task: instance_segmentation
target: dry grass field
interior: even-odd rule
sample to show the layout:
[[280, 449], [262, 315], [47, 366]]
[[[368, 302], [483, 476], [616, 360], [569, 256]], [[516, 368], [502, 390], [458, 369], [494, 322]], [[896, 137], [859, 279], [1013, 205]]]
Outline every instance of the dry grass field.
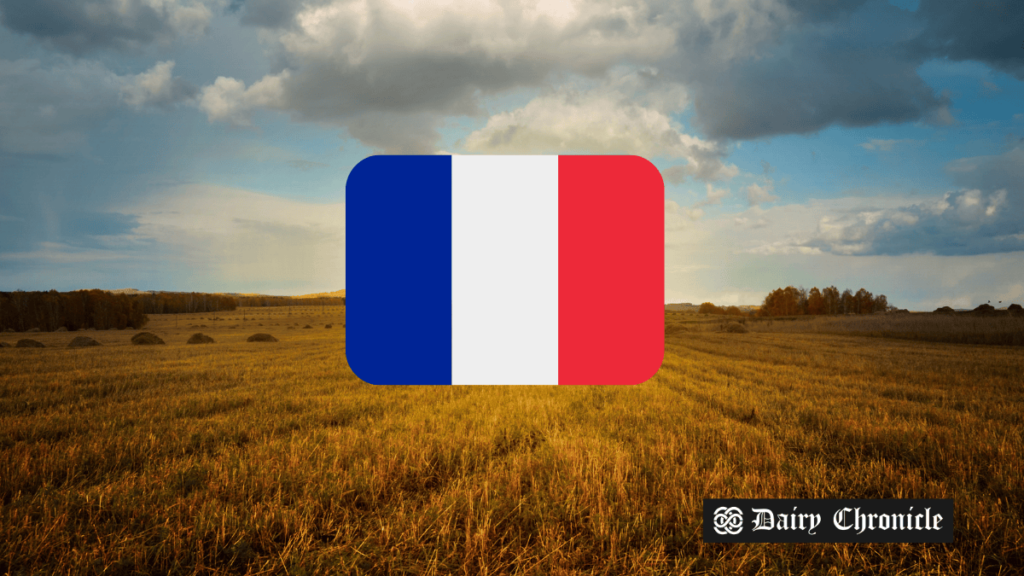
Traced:
[[[229, 313], [153, 317], [144, 330], [160, 335], [167, 345], [131, 346], [132, 330], [0, 335], [0, 343], [34, 337], [47, 349], [0, 348], [0, 573], [7, 574], [801, 574], [1015, 574], [1024, 567], [1024, 348], [891, 339], [879, 330], [796, 322], [750, 323], [749, 333], [723, 332], [720, 319], [668, 313], [665, 363], [654, 379], [636, 387], [374, 387], [360, 383], [346, 365], [343, 308], [248, 309]], [[953, 498], [956, 506], [956, 544], [705, 544], [701, 537], [701, 500], [708, 497], [850, 498]], [[408, 347], [420, 339], [413, 310], [407, 324], [393, 328]], [[66, 349], [68, 341], [82, 333], [102, 342], [98, 348]], [[217, 343], [187, 345], [194, 332], [209, 334]], [[273, 334], [280, 342], [246, 342], [257, 331]]]

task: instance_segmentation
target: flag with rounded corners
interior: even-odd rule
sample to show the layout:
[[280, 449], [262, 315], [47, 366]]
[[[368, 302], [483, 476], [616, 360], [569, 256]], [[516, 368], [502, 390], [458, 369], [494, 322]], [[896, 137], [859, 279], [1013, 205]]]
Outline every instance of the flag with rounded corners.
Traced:
[[652, 377], [661, 366], [664, 344], [664, 184], [656, 166], [637, 156], [380, 156], [364, 158], [350, 173], [346, 186], [346, 352], [351, 369], [364, 381], [374, 384], [561, 384], [638, 384]]

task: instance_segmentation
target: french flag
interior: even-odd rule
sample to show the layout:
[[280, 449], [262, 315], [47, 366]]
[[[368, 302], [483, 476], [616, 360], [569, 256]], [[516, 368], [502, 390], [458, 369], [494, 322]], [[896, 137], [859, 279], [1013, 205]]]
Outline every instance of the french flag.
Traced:
[[639, 384], [654, 376], [662, 363], [664, 343], [664, 185], [657, 167], [639, 156], [380, 156], [365, 158], [351, 172], [346, 183], [346, 351], [350, 367], [360, 379], [373, 384], [488, 384], [492, 385], [565, 384]]

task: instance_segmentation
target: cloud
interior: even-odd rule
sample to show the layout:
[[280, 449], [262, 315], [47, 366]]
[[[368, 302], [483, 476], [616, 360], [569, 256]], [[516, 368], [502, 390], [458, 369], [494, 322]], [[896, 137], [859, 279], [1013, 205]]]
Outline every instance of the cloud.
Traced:
[[[0, 289], [84, 288], [87, 281], [106, 288], [128, 286], [169, 290], [235, 291], [287, 294], [315, 292], [345, 287], [344, 242], [345, 207], [343, 203], [321, 204], [285, 199], [241, 189], [202, 184], [195, 184], [153, 190], [146, 196], [113, 212], [95, 213], [71, 223], [75, 230], [62, 230], [64, 236], [75, 236], [74, 240], [39, 242], [24, 250], [0, 252]], [[80, 245], [81, 234], [88, 234], [93, 242], [89, 246]]]
[[763, 175], [763, 185], [752, 183], [746, 187], [748, 204], [753, 207], [759, 206], [760, 204], [772, 202], [778, 200], [778, 196], [774, 195], [775, 185], [774, 179], [768, 176], [776, 170], [766, 161], [762, 161]]
[[237, 12], [241, 14], [241, 20], [243, 24], [266, 28], [283, 28], [294, 24], [294, 19], [302, 5], [301, 0], [232, 0], [228, 8], [228, 12]]
[[328, 166], [328, 164], [305, 159], [295, 153], [280, 147], [255, 142], [240, 147], [235, 154], [237, 158], [248, 160], [254, 160], [258, 162], [268, 162], [281, 163], [302, 171], [307, 171]]
[[774, 185], [770, 180], [766, 185], [762, 186], [755, 183], [746, 187], [748, 203], [752, 206], [756, 206], [761, 204], [778, 200], [778, 196], [773, 195]]
[[982, 62], [1024, 81], [1024, 50], [1021, 50], [1020, 22], [1024, 20], [1024, 3], [1014, 0], [993, 0], [985, 2], [963, 2], [956, 0], [923, 0], [917, 14], [927, 25], [921, 34], [907, 44], [919, 58], [935, 58], [944, 57], [953, 60], [970, 60]]
[[0, 260], [9, 261], [18, 261], [48, 264], [71, 264], [113, 260], [125, 260], [127, 256], [110, 250], [91, 248], [84, 248], [56, 242], [41, 242], [37, 249], [24, 252], [16, 252], [0, 253]]
[[148, 44], [156, 42], [168, 42], [179, 36], [197, 35], [205, 32], [213, 14], [209, 6], [220, 6], [220, 1], [172, 0], [36, 0], [28, 2], [20, 0], [0, 0], [0, 22], [9, 29], [30, 35], [47, 43], [60, 50], [78, 55], [105, 48], [120, 50], [137, 50]]
[[695, 207], [700, 207], [714, 205], [720, 205], [723, 199], [729, 194], [729, 190], [724, 188], [714, 189], [711, 183], [706, 183], [706, 198], [695, 205]]
[[65, 154], [82, 148], [87, 143], [87, 134], [116, 109], [122, 79], [97, 62], [82, 60], [62, 60], [50, 67], [45, 67], [39, 60], [22, 59], [16, 61], [0, 60], [0, 150], [15, 153], [42, 154]]
[[729, 190], [724, 188], [715, 189], [711, 183], [706, 183], [706, 197], [689, 207], [682, 207], [676, 202], [666, 198], [665, 207], [666, 229], [670, 230], [688, 227], [690, 222], [700, 220], [705, 214], [704, 207], [716, 205], [720, 205], [723, 199], [729, 194]]
[[0, 151], [15, 153], [63, 155], [83, 150], [88, 142], [88, 135], [114, 116], [120, 103], [136, 109], [150, 106], [167, 109], [177, 103], [187, 101], [195, 94], [195, 88], [180, 78], [172, 76], [174, 61], [159, 62], [149, 70], [136, 75], [117, 75], [99, 62], [60, 55], [46, 63], [36, 59], [0, 60]]
[[395, 113], [372, 111], [354, 116], [348, 123], [347, 128], [348, 132], [364, 144], [387, 154], [430, 154], [436, 152], [436, 146], [440, 139], [437, 129], [442, 123], [442, 117], [429, 113]]
[[[258, 107], [283, 110], [298, 120], [346, 126], [353, 135], [375, 148], [426, 150], [438, 139], [436, 129], [446, 116], [481, 116], [483, 97], [519, 89], [543, 86], [553, 74], [599, 76], [618, 64], [643, 63], [670, 55], [676, 34], [648, 5], [624, 0], [609, 0], [599, 4], [549, 0], [507, 1], [452, 0], [440, 11], [434, 2], [374, 0], [363, 2], [331, 0], [289, 8], [279, 15], [259, 19], [267, 29], [268, 46], [281, 64], [279, 98], [260, 102], [246, 101], [244, 85], [229, 78], [217, 79], [205, 108], [213, 119], [245, 124], [245, 112]], [[366, 124], [397, 124], [411, 120], [416, 140], [396, 131], [382, 137], [367, 133]], [[265, 7], [263, 3], [244, 3], [238, 10], [255, 18]]]
[[137, 109], [149, 106], [168, 108], [177, 103], [191, 100], [196, 94], [196, 88], [180, 78], [172, 77], [175, 61], [164, 61], [156, 64], [149, 71], [125, 78], [121, 93], [124, 102]]
[[918, 16], [882, 2], [778, 2], [767, 0], [752, 0], [712, 3], [681, 3], [674, 9], [678, 57], [654, 64], [692, 90], [696, 113], [694, 121], [710, 139], [750, 139], [776, 135], [813, 133], [834, 124], [854, 127], [921, 120], [942, 124], [950, 124], [949, 97], [935, 93], [916, 72], [926, 55], [903, 47], [925, 27]]
[[982, 90], [984, 94], [992, 94], [1001, 92], [1002, 90], [999, 86], [992, 82], [985, 80], [982, 83]]
[[[1007, 4], [1000, 15], [975, 9], [966, 20], [975, 28], [958, 30], [936, 5], [967, 13], [970, 9], [955, 3], [927, 2], [915, 13], [878, 1], [729, 0], [721, 2], [652, 0], [640, 3], [621, 0], [586, 3], [568, 1], [452, 0], [442, 10], [430, 2], [414, 0], [329, 0], [275, 4], [265, 0], [234, 1], [232, 7], [246, 24], [259, 27], [276, 63], [272, 77], [280, 80], [274, 99], [247, 99], [244, 84], [225, 76], [210, 94], [220, 96], [219, 106], [209, 101], [209, 118], [245, 125], [253, 108], [287, 111], [294, 119], [347, 127], [352, 135], [378, 150], [429, 151], [439, 140], [438, 130], [448, 116], [480, 117], [488, 97], [558, 84], [563, 87], [537, 97], [548, 104], [564, 106], [569, 79], [607, 77], [617, 66], [658, 69], [649, 80], [649, 89], [686, 88], [694, 104], [693, 124], [709, 142], [817, 132], [832, 125], [855, 127], [919, 121], [940, 125], [954, 124], [950, 95], [933, 90], [916, 71], [925, 60], [946, 55], [976, 58], [1013, 68], [1024, 54], [1008, 51], [1006, 37], [989, 47], [984, 32], [995, 23], [1000, 36], [1013, 30], [1006, 19], [1021, 10]], [[731, 177], [714, 158], [688, 164], [669, 176], [707, 181]], [[487, 134], [497, 144], [516, 130], [520, 119], [494, 116]], [[669, 106], [639, 104], [671, 117], [687, 105], [679, 102]], [[396, 125], [409, 121], [409, 133], [390, 129], [376, 135], [367, 125]], [[718, 151], [696, 148], [689, 156], [717, 155]]]
[[344, 204], [316, 204], [280, 198], [246, 190], [210, 185], [189, 185], [169, 189], [121, 211], [138, 223], [127, 238], [148, 245], [147, 254], [165, 266], [205, 272], [214, 286], [287, 286], [344, 287]]
[[290, 76], [289, 70], [285, 70], [279, 74], [268, 75], [246, 88], [244, 83], [233, 78], [218, 77], [214, 83], [203, 88], [198, 99], [198, 107], [206, 113], [210, 122], [223, 121], [239, 127], [251, 127], [251, 113], [259, 108], [271, 109], [284, 107], [284, 83]]
[[[848, 197], [775, 206], [768, 208], [753, 207], [741, 213], [702, 218], [698, 223], [688, 219], [685, 213], [666, 214], [666, 300], [672, 302], [704, 302], [726, 303], [725, 294], [736, 304], [759, 304], [770, 290], [788, 285], [849, 287], [855, 290], [862, 286], [875, 293], [887, 294], [891, 303], [914, 310], [932, 310], [943, 305], [973, 307], [990, 299], [1024, 303], [1019, 271], [1024, 267], [1024, 251], [1004, 252], [964, 256], [917, 252], [894, 254], [861, 253], [854, 255], [836, 253], [808, 242], [816, 235], [821, 217], [837, 218], [864, 213], [885, 213], [924, 203], [920, 198], [889, 195], [870, 198]], [[944, 195], [939, 195], [928, 202], [938, 202]]]
[[666, 230], [674, 230], [683, 229], [689, 227], [692, 222], [701, 219], [704, 215], [704, 211], [698, 207], [692, 207], [688, 208], [682, 207], [676, 202], [667, 198], [665, 201], [665, 222]]
[[946, 167], [947, 172], [958, 186], [966, 188], [996, 189], [1005, 188], [1010, 191], [1011, 198], [1020, 199], [1024, 182], [1024, 147], [1017, 146], [1000, 155], [963, 158], [949, 163]]
[[621, 86], [613, 84], [586, 90], [565, 87], [532, 100], [524, 106], [492, 116], [484, 127], [467, 136], [465, 146], [471, 152], [518, 154], [581, 152], [597, 154], [635, 154], [647, 157], [663, 157], [687, 159], [687, 165], [671, 167], [665, 171], [665, 177], [674, 183], [680, 183], [688, 177], [703, 181], [728, 180], [739, 172], [737, 166], [722, 162], [726, 152], [725, 147], [684, 133], [679, 125], [670, 118], [668, 110], [685, 97], [678, 92], [671, 98], [662, 96], [656, 91], [641, 98], [624, 92]]
[[[954, 256], [962, 256], [1020, 251], [1024, 250], [1024, 222], [1019, 218], [1024, 211], [1024, 196], [1018, 182], [1012, 187], [979, 189], [963, 188], [926, 201], [885, 207], [862, 205], [825, 211], [815, 216], [817, 224], [814, 230], [795, 233], [785, 239], [766, 242], [756, 247], [756, 253], [788, 253], [805, 249], [812, 249], [847, 256], [915, 254], [920, 253]], [[1017, 160], [1018, 152], [1013, 151], [978, 164], [975, 181], [989, 184], [1006, 182], [1012, 175], [999, 174], [1001, 167]]]
[[868, 141], [858, 145], [866, 150], [886, 152], [890, 152], [894, 150], [897, 144], [920, 144], [922, 141], [911, 139], [871, 139]]

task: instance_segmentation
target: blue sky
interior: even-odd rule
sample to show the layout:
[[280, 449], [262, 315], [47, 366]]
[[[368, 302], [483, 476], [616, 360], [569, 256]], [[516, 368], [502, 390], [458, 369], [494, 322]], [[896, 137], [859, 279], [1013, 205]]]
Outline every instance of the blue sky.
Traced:
[[636, 1], [200, 0], [0, 0], [0, 290], [123, 288], [299, 294], [344, 289], [344, 185], [351, 166], [373, 153], [630, 153], [654, 160], [666, 179], [666, 300], [673, 302], [759, 303], [771, 289], [786, 285], [864, 287], [912, 310], [1024, 300], [1024, 29], [1024, 3], [1010, 0], [947, 1], [821, 0]]

